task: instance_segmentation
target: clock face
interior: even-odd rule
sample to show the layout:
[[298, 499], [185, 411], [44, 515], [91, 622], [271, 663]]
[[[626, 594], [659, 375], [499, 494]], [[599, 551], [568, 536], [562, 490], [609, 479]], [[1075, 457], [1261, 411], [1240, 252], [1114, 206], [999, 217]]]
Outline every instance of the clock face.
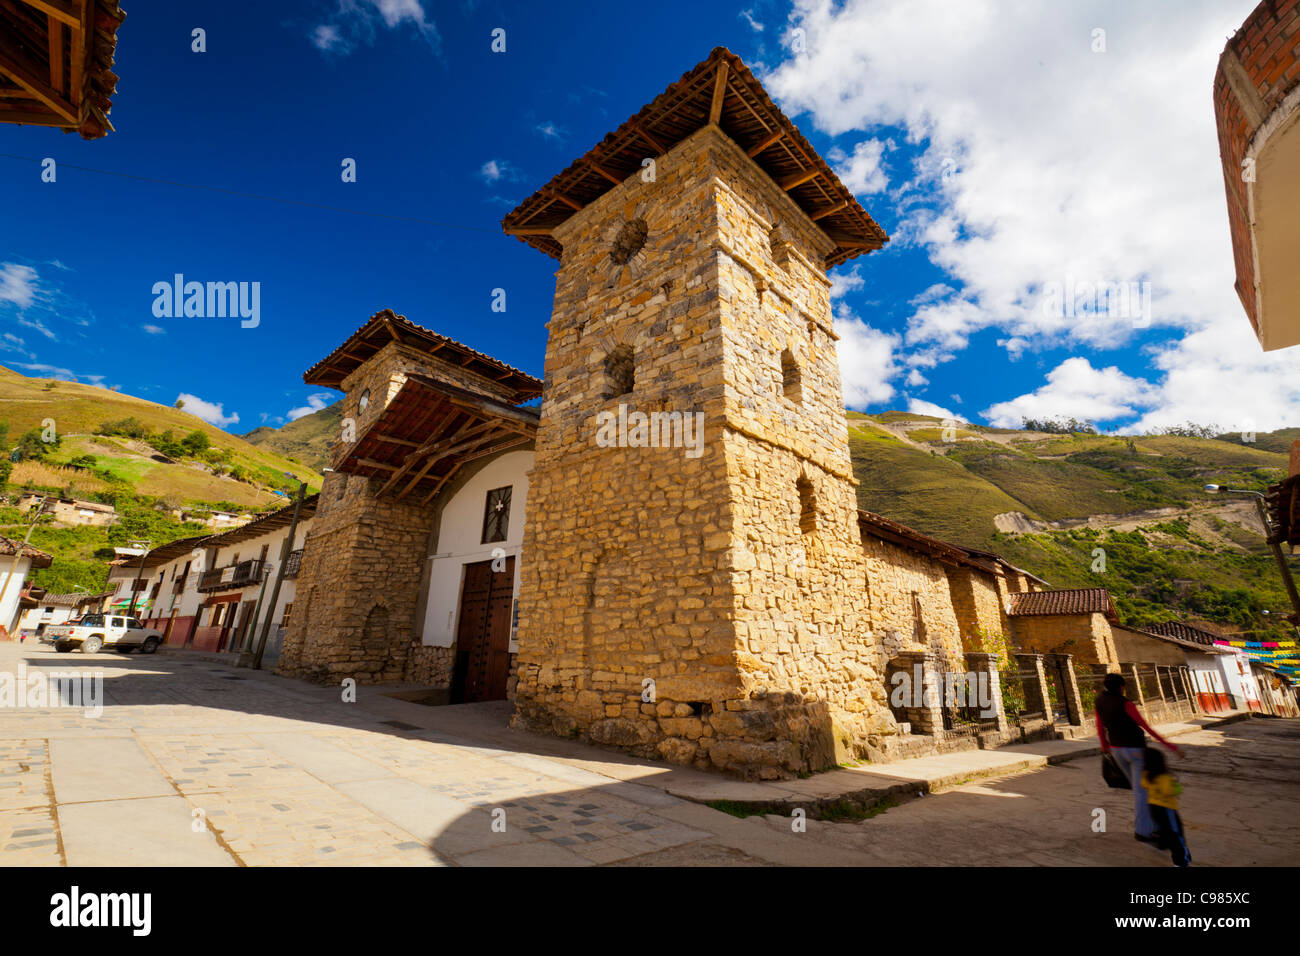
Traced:
[[370, 399], [370, 392], [367, 388], [361, 395], [359, 399], [359, 411], [363, 412], [367, 409]]

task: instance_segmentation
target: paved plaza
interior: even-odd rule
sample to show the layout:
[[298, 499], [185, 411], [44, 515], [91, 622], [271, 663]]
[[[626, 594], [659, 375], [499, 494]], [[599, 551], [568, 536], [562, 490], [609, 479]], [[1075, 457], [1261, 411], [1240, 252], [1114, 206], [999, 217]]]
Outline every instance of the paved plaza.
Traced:
[[[71, 708], [0, 708], [0, 866], [105, 865], [635, 865], [1169, 865], [1164, 856], [1133, 842], [1131, 794], [1104, 789], [1093, 756], [1046, 766], [1043, 758], [1016, 763], [1002, 750], [864, 769], [862, 780], [888, 776], [898, 791], [886, 810], [867, 819], [811, 820], [797, 829], [788, 813], [740, 817], [698, 802], [713, 797], [763, 798], [784, 792], [792, 802], [843, 777], [820, 774], [806, 781], [751, 784], [506, 729], [510, 706], [504, 702], [432, 708], [386, 696], [393, 688], [358, 688], [357, 702], [344, 702], [342, 692], [184, 655], [61, 655], [37, 645], [0, 644], [0, 673], [78, 670], [103, 674], [103, 713], [93, 717]], [[1206, 728], [1186, 727], [1177, 739], [1187, 756], [1173, 765], [1186, 787], [1183, 812], [1195, 865], [1295, 865], [1298, 830], [1292, 809], [1300, 793], [1300, 722], [1255, 719]], [[1094, 831], [1098, 808], [1105, 811], [1106, 832]]]

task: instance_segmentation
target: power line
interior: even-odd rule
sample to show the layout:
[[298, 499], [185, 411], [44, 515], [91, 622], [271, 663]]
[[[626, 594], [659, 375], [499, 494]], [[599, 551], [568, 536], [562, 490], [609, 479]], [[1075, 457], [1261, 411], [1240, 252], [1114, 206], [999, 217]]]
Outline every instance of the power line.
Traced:
[[[497, 230], [439, 221], [333, 206], [326, 204], [249, 193], [218, 187], [196, 184], [94, 168], [60, 162], [60, 167], [149, 183], [166, 185], [282, 204], [404, 222], [497, 235], [502, 235]], [[39, 164], [42, 160], [38, 158], [0, 152], [0, 157]]]

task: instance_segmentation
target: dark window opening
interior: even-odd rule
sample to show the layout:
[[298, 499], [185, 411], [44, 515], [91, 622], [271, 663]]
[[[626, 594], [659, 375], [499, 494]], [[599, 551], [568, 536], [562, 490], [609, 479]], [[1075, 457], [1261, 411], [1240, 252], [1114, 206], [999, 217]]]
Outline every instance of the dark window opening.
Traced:
[[509, 486], [488, 491], [486, 499], [482, 543], [502, 542], [507, 539], [512, 486]]
[[796, 484], [800, 505], [799, 519], [800, 529], [802, 533], [814, 532], [817, 527], [817, 513], [816, 498], [813, 483], [806, 477], [800, 477]]
[[635, 386], [635, 366], [633, 349], [628, 345], [616, 347], [605, 359], [605, 370], [607, 381], [607, 389], [606, 398], [611, 398], [630, 393]]
[[781, 359], [783, 396], [795, 402], [801, 402], [801, 370], [791, 350], [787, 349], [782, 352]]

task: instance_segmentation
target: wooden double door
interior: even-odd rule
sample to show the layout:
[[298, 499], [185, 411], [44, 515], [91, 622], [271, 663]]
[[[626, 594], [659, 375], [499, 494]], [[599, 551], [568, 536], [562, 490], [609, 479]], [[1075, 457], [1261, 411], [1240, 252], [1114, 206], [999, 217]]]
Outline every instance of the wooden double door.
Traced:
[[509, 557], [496, 563], [500, 570], [493, 570], [493, 560], [465, 564], [458, 620], [456, 666], [451, 696], [454, 703], [505, 699], [509, 670], [509, 647], [512, 622], [515, 557]]

